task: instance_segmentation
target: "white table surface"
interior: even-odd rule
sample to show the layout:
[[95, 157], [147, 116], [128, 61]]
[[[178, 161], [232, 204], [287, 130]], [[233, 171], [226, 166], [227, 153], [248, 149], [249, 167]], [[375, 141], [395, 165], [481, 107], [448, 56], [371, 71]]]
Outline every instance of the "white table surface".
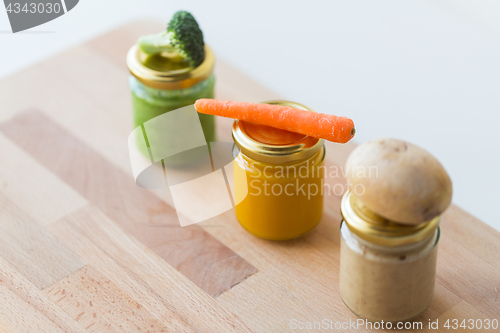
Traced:
[[500, 141], [500, 22], [500, 1], [469, 0], [372, 1], [368, 0], [330, 1], [233, 1], [207, 0], [186, 1], [180, 6], [178, 1], [142, 0], [82, 0], [74, 9], [56, 20], [17, 34], [11, 34], [6, 12], [0, 9], [0, 36], [2, 48], [0, 55], [0, 79], [25, 67], [133, 19], [149, 18], [167, 22], [174, 12], [181, 9], [191, 11], [204, 31], [205, 39], [219, 57], [286, 98], [311, 106], [318, 111], [349, 116], [355, 121], [357, 129], [356, 142], [360, 143], [381, 136], [400, 138], [420, 145], [435, 155], [450, 173], [454, 184], [454, 202], [496, 229], [500, 231], [500, 211], [497, 207], [500, 200], [500, 151], [497, 145]]

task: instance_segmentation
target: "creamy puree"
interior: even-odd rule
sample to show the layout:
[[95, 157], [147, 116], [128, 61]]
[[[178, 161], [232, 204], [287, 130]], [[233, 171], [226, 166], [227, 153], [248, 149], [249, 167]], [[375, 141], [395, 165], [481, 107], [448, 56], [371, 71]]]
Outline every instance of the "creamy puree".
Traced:
[[434, 293], [437, 251], [437, 243], [439, 236], [439, 229], [431, 236], [417, 243], [395, 247], [381, 246], [365, 241], [353, 233], [343, 221], [341, 228], [340, 291], [344, 303], [357, 315], [362, 318], [374, 321], [402, 321], [412, 319], [425, 311], [432, 301]]

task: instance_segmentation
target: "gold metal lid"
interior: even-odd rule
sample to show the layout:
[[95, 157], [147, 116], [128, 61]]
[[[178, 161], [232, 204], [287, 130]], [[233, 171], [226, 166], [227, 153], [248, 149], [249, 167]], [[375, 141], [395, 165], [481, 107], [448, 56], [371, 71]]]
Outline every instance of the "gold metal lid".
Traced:
[[348, 190], [344, 195], [341, 202], [341, 215], [351, 231], [361, 238], [379, 245], [390, 246], [397, 246], [419, 242], [431, 236], [439, 226], [440, 220], [440, 216], [426, 222], [416, 225], [406, 225], [388, 220], [374, 213], [367, 208], [362, 203], [352, 191]]
[[[324, 146], [324, 140], [286, 131], [276, 129], [276, 131], [287, 132], [287, 137], [291, 140], [277, 143], [271, 143], [265, 140], [259, 139], [252, 133], [254, 126], [258, 126], [273, 129], [269, 127], [255, 124], [239, 120], [235, 120], [232, 129], [232, 135], [235, 143], [241, 152], [252, 159], [262, 162], [277, 164], [305, 160], [318, 152]], [[314, 112], [313, 110], [301, 104], [289, 101], [281, 100], [263, 102], [266, 104], [281, 105]]]
[[178, 56], [165, 52], [153, 55], [148, 55], [141, 51], [136, 43], [129, 51], [127, 55], [127, 65], [131, 73], [142, 83], [147, 86], [158, 89], [173, 90], [188, 88], [208, 78], [211, 74], [213, 70], [215, 59], [214, 55], [211, 49], [205, 43], [205, 59], [200, 65], [194, 68], [189, 66], [186, 62], [180, 61]]

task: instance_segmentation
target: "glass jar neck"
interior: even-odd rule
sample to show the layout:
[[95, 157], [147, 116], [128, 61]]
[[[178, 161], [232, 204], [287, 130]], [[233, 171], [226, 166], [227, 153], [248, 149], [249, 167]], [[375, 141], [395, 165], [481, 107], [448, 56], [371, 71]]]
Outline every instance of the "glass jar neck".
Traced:
[[[251, 171], [268, 175], [271, 177], [275, 176], [279, 176], [279, 178], [295, 178], [299, 177], [308, 178], [311, 174], [311, 169], [318, 168], [324, 160], [325, 156], [325, 149], [323, 147], [315, 154], [308, 158], [301, 160], [292, 162], [275, 164], [256, 160], [253, 158], [246, 155], [240, 151], [235, 144], [233, 150], [233, 155], [235, 162], [248, 171]], [[321, 172], [324, 170], [318, 170]]]
[[392, 246], [394, 247], [407, 244], [413, 244], [428, 238], [434, 234], [440, 223], [440, 218], [439, 216], [430, 221], [416, 225], [405, 225], [384, 218], [366, 209], [358, 199], [353, 190], [348, 190], [344, 195], [341, 202], [341, 213], [344, 220], [352, 231], [359, 237], [372, 243], [384, 246]]
[[386, 246], [374, 243], [360, 237], [349, 229], [349, 226], [343, 220], [343, 225], [348, 229], [352, 238], [362, 246], [368, 248], [373, 251], [384, 253], [399, 253], [403, 252], [408, 253], [420, 252], [428, 247], [432, 248], [438, 242], [440, 235], [440, 231], [439, 226], [435, 231], [435, 232], [426, 238], [422, 240], [407, 244], [403, 244], [398, 246]]
[[129, 86], [132, 91], [139, 94], [144, 94], [149, 96], [153, 96], [160, 99], [166, 99], [181, 98], [190, 96], [195, 95], [203, 91], [209, 87], [214, 84], [215, 78], [213, 74], [206, 79], [190, 87], [182, 89], [162, 89], [154, 88], [147, 86], [139, 81], [137, 78], [130, 74], [129, 81]]
[[342, 242], [346, 244], [349, 248], [360, 255], [365, 257], [370, 260], [392, 264], [395, 263], [409, 263], [424, 257], [436, 248], [440, 237], [440, 230], [438, 227], [432, 235], [425, 239], [411, 244], [406, 244], [398, 246], [385, 246], [373, 243], [362, 238], [351, 231], [345, 221], [342, 221], [341, 228], [341, 236]]

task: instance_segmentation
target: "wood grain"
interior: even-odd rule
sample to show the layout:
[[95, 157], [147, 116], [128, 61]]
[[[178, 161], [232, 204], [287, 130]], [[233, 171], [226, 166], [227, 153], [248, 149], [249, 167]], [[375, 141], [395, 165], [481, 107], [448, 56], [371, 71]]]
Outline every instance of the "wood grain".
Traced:
[[7, 322], [0, 317], [0, 332], [6, 333], [10, 333], [19, 332], [15, 330], [7, 323]]
[[0, 285], [0, 297], [4, 305], [0, 307], [0, 316], [7, 322], [10, 327], [15, 327], [17, 332], [30, 333], [34, 332], [49, 333], [61, 333], [65, 332], [55, 324], [45, 317], [3, 285]]
[[86, 266], [58, 282], [46, 290], [47, 295], [57, 304], [63, 308], [79, 323], [89, 332], [168, 332], [167, 327], [142, 307], [139, 303], [132, 299], [112, 282], [90, 266]]
[[41, 289], [46, 287], [52, 284], [71, 273], [84, 266], [85, 262], [60, 242], [56, 238], [29, 216], [21, 210], [2, 194], [0, 194], [0, 256], [5, 259], [18, 271], [37, 287]]
[[[46, 331], [51, 332], [45, 329], [54, 327], [58, 330], [65, 332], [69, 332], [82, 333], [87, 331], [70, 317], [64, 310], [49, 299], [49, 297], [39, 289], [18, 271], [2, 258], [0, 258], [0, 283], [3, 289], [2, 294], [14, 301], [19, 308], [25, 308], [32, 313], [34, 312], [41, 322], [47, 323], [47, 325], [41, 325], [41, 330], [36, 332]], [[0, 313], [6, 316], [2, 320], [2, 315], [0, 315], [0, 332], [5, 333], [13, 331], [12, 326], [16, 327], [16, 331], [30, 331], [32, 319], [26, 312], [13, 313], [11, 307], [11, 303], [6, 301], [5, 297], [1, 297], [0, 306]]]
[[238, 327], [238, 331], [243, 332], [249, 331], [243, 322], [177, 270], [156, 255], [142, 244], [119, 228], [116, 224], [95, 207], [86, 207], [51, 225], [50, 230], [68, 246], [84, 258], [117, 286], [147, 309], [150, 313], [154, 314], [174, 332], [192, 331], [207, 332], [230, 332], [234, 327]]
[[[457, 320], [456, 328], [452, 330], [455, 332], [462, 332], [481, 331], [476, 324], [478, 320], [481, 321], [481, 327], [485, 327], [484, 323], [487, 318], [490, 322], [489, 329], [485, 329], [485, 331], [494, 330], [491, 326], [491, 316], [488, 314], [486, 314], [465, 301], [460, 301], [459, 303], [438, 318], [438, 323], [442, 331], [447, 330], [444, 326], [449, 319], [449, 324], [452, 328], [454, 324], [453, 320]], [[466, 327], [467, 328], [460, 327], [460, 326], [465, 318], [465, 324], [466, 326], [470, 325], [469, 319], [472, 319], [474, 322], [474, 326]], [[428, 329], [427, 331], [431, 332], [433, 331]]]
[[93, 203], [130, 233], [189, 278], [212, 296], [217, 296], [257, 271], [257, 270], [223, 244], [198, 227], [180, 228], [175, 210], [147, 191], [135, 185], [132, 177], [126, 175], [89, 148], [39, 112], [31, 111], [16, 116], [0, 125], [0, 130], [36, 159], [40, 163], [57, 175], [89, 201]]
[[87, 201], [56, 176], [41, 165], [34, 159], [2, 134], [0, 132], [0, 193], [2, 193], [17, 206], [42, 225], [47, 225], [72, 212], [86, 205]]

